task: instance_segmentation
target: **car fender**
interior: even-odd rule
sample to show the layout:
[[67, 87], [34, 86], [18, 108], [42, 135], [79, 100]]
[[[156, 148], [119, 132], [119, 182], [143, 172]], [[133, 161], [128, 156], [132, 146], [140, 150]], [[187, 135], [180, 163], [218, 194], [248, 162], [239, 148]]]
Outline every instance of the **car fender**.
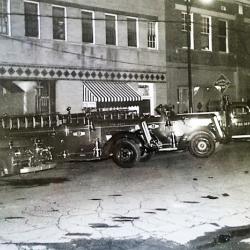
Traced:
[[187, 140], [188, 142], [196, 135], [200, 133], [205, 133], [212, 137], [215, 141], [216, 139], [216, 135], [210, 130], [204, 127], [202, 127], [198, 130], [194, 131], [187, 136]]

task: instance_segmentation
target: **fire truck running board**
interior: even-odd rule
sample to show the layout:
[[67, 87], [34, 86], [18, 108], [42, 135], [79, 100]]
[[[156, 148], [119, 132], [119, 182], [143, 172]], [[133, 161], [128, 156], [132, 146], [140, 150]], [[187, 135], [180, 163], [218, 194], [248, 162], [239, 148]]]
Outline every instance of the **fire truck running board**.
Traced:
[[34, 167], [27, 167], [20, 169], [20, 174], [22, 174], [34, 172], [40, 171], [47, 170], [54, 168], [55, 168], [56, 164], [57, 163], [50, 163], [48, 164], [42, 164], [38, 166]]
[[177, 148], [161, 148], [158, 150], [162, 152], [163, 151], [175, 151], [179, 149]]

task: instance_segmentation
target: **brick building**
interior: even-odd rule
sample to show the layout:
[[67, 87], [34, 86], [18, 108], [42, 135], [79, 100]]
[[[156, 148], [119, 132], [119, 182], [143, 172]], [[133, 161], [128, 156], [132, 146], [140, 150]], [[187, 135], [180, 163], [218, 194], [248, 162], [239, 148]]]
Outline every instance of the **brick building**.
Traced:
[[[69, 105], [73, 112], [80, 112], [83, 107], [108, 107], [137, 106], [139, 100], [143, 100], [140, 111], [153, 113], [155, 106], [161, 103], [173, 104], [178, 112], [188, 111], [187, 43], [187, 17], [185, 0], [155, 0], [153, 6], [151, 0], [112, 0], [108, 1], [102, 0], [0, 0], [0, 113], [21, 114], [19, 113], [64, 112]], [[250, 62], [249, 57], [250, 41], [250, 4], [248, 0], [214, 0], [207, 6], [200, 0], [192, 0], [191, 16], [191, 52], [194, 111], [206, 111], [209, 107], [217, 108], [223, 94], [229, 94], [233, 100], [246, 100], [250, 98]]]
[[[191, 57], [192, 69], [193, 105], [194, 111], [205, 111], [209, 108], [217, 108], [223, 94], [227, 94], [234, 100], [246, 100], [250, 98], [250, 59], [249, 55], [250, 45], [249, 41], [250, 37], [250, 2], [246, 0], [239, 1], [231, 0], [222, 0], [210, 1], [210, 4], [205, 4], [200, 0], [193, 0], [190, 13], [191, 25]], [[169, 84], [168, 98], [168, 102], [174, 104], [179, 112], [184, 112], [188, 110], [188, 88], [187, 65], [187, 25], [186, 27], [187, 13], [186, 4], [184, 0], [166, 0], [166, 51], [167, 73], [167, 80]]]
[[157, 21], [165, 19], [164, 0], [155, 0], [153, 6], [151, 0], [112, 0], [108, 1], [76, 0], [0, 0], [0, 113], [18, 114], [23, 113], [65, 112], [67, 107], [71, 106], [73, 112], [81, 112], [83, 107], [120, 107], [136, 106], [142, 98], [141, 112], [153, 112], [155, 106], [160, 103], [166, 103], [167, 90], [166, 77], [165, 32], [165, 23]]

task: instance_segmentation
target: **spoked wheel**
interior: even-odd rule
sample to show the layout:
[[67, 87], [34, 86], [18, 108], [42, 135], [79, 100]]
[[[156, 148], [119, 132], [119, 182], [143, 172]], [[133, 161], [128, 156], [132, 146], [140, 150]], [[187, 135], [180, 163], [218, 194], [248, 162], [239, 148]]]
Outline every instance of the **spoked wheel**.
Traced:
[[215, 142], [213, 137], [209, 134], [205, 132], [202, 132], [198, 133], [191, 138], [189, 148], [190, 153], [197, 157], [201, 158], [205, 158], [210, 156], [211, 155], [212, 155], [215, 150]]
[[124, 168], [129, 168], [133, 167], [136, 162], [140, 160], [140, 149], [139, 145], [135, 142], [131, 140], [125, 139], [121, 139], [115, 144], [113, 152], [113, 159], [116, 164]]

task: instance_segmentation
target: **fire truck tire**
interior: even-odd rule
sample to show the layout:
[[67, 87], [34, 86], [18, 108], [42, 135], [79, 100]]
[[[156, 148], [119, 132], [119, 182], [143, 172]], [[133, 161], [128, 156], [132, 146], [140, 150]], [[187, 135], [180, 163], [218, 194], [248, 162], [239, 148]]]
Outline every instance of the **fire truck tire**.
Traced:
[[140, 148], [138, 144], [135, 141], [126, 139], [122, 139], [118, 141], [117, 141], [115, 145], [114, 144], [113, 155], [113, 159], [116, 164], [121, 167], [126, 168], [130, 168], [134, 166], [134, 164], [140, 160]]
[[191, 137], [189, 144], [189, 150], [191, 154], [197, 157], [202, 158], [206, 158], [210, 156], [214, 153], [215, 149], [215, 143], [214, 138], [208, 133], [204, 132], [200, 132]]

